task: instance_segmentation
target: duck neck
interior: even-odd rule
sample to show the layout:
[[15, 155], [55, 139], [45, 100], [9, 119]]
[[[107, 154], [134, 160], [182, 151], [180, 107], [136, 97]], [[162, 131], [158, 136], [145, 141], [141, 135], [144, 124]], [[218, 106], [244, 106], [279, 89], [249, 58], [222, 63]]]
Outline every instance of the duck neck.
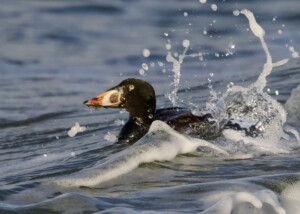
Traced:
[[137, 106], [136, 107], [134, 110], [135, 111], [129, 111], [129, 120], [135, 121], [134, 122], [138, 125], [143, 126], [149, 128], [152, 123], [154, 119], [155, 108], [151, 107], [144, 108]]

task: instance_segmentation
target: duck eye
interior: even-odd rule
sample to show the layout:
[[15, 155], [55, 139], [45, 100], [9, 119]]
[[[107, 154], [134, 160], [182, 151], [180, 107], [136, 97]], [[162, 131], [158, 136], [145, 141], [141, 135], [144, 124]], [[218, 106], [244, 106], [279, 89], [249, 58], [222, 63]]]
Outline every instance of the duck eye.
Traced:
[[118, 93], [114, 93], [112, 94], [111, 94], [109, 99], [111, 103], [117, 103], [118, 101], [118, 96], [119, 98]]
[[135, 90], [133, 89], [135, 88], [134, 85], [130, 84], [132, 85], [129, 85], [129, 91]]

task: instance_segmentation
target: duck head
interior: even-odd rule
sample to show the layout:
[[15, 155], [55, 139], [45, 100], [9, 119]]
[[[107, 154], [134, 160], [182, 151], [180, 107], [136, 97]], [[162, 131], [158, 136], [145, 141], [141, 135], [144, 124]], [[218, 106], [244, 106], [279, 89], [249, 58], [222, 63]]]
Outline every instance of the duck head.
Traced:
[[130, 117], [138, 118], [144, 121], [150, 119], [152, 122], [156, 107], [156, 103], [155, 92], [152, 86], [148, 83], [144, 81], [139, 79], [130, 78], [123, 81], [119, 84], [113, 87], [93, 98], [84, 102], [85, 105], [92, 108], [104, 107], [109, 108], [119, 108], [124, 109], [130, 113]]

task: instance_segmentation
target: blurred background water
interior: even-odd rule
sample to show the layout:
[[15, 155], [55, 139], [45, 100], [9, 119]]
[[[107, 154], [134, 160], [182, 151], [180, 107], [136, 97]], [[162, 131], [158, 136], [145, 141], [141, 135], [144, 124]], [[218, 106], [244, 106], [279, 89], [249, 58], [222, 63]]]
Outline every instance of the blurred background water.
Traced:
[[[249, 30], [249, 24], [244, 16], [233, 16], [233, 11], [247, 8], [253, 12], [258, 22], [266, 31], [265, 38], [274, 62], [288, 58], [289, 62], [283, 66], [276, 68], [268, 79], [269, 93], [283, 105], [290, 96], [291, 91], [299, 85], [300, 60], [293, 53], [300, 51], [300, 3], [296, 0], [286, 0], [208, 1], [204, 4], [197, 0], [182, 1], [178, 0], [152, 1], [130, 0], [126, 1], [74, 0], [1, 0], [0, 15], [0, 156], [1, 163], [0, 170], [0, 209], [2, 213], [52, 213], [135, 212], [145, 211], [172, 212], [198, 212], [206, 210], [203, 194], [215, 191], [222, 194], [225, 185], [229, 192], [239, 188], [245, 191], [262, 189], [256, 185], [261, 184], [270, 191], [281, 194], [288, 180], [293, 183], [300, 179], [297, 175], [281, 178], [281, 174], [299, 173], [299, 154], [295, 152], [287, 155], [264, 156], [245, 160], [226, 161], [215, 158], [192, 155], [179, 156], [170, 161], [143, 164], [131, 173], [107, 182], [95, 189], [57, 191], [56, 195], [47, 195], [45, 190], [30, 192], [50, 177], [70, 174], [89, 167], [116, 152], [112, 142], [105, 139], [108, 133], [117, 134], [128, 114], [116, 110], [100, 109], [94, 112], [81, 105], [83, 101], [94, 96], [129, 77], [141, 78], [151, 83], [155, 88], [159, 107], [172, 106], [166, 95], [173, 90], [173, 78], [172, 65], [166, 61], [166, 44], [172, 44], [172, 53], [183, 53], [182, 41], [188, 39], [190, 43], [188, 54], [201, 53], [204, 58], [194, 57], [186, 58], [182, 65], [179, 92], [180, 105], [204, 107], [209, 94], [208, 86], [211, 82], [215, 90], [224, 91], [228, 83], [245, 86], [255, 81], [262, 69], [266, 59], [260, 43]], [[87, 127], [86, 131], [71, 139], [66, 132], [77, 122]], [[245, 184], [239, 180], [237, 188], [232, 181], [223, 185], [227, 180], [275, 175], [264, 180], [259, 177], [254, 182]], [[150, 51], [150, 57], [142, 56], [145, 49]], [[290, 123], [299, 129], [299, 123]], [[145, 74], [140, 75], [142, 67]], [[240, 213], [238, 208], [233, 212]]]

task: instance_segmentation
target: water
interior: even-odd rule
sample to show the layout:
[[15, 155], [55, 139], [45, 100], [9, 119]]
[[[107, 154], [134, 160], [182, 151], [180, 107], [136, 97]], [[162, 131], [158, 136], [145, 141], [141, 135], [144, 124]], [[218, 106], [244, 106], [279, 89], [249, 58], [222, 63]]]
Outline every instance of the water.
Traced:
[[[0, 161], [0, 213], [138, 213], [142, 212], [231, 213], [299, 213], [299, 153], [298, 132], [300, 127], [299, 106], [300, 61], [297, 57], [300, 49], [299, 24], [299, 3], [295, 1], [171, 1], [87, 1], [20, 1], [2, 0], [0, 11], [0, 66], [1, 70], [0, 87]], [[107, 89], [128, 77], [141, 78], [151, 83], [156, 90], [158, 108], [175, 105], [191, 107], [196, 114], [204, 110], [213, 111], [219, 123], [231, 113], [236, 121], [244, 125], [255, 123], [263, 131], [255, 139], [232, 130], [226, 130], [218, 140], [208, 142], [178, 134], [163, 123], [155, 122], [146, 137], [132, 146], [116, 145], [115, 138], [127, 118], [127, 112], [110, 109], [89, 110], [83, 105], [83, 101]], [[264, 39], [270, 54], [268, 61], [260, 40], [253, 34], [245, 16], [236, 12], [246, 8], [253, 12], [258, 23], [265, 32]], [[287, 116], [277, 101], [284, 106]]]

